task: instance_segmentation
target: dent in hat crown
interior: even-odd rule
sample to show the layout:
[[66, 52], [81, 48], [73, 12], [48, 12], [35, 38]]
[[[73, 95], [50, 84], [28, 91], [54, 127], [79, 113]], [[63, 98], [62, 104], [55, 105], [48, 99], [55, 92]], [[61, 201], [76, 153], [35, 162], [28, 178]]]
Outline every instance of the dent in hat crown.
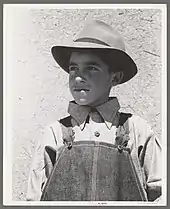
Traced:
[[76, 36], [74, 39], [74, 42], [86, 42], [99, 44], [103, 45], [120, 50], [125, 51], [125, 45], [123, 39], [120, 35], [114, 28], [102, 21], [98, 20], [93, 20], [89, 22], [83, 27], [83, 28]]

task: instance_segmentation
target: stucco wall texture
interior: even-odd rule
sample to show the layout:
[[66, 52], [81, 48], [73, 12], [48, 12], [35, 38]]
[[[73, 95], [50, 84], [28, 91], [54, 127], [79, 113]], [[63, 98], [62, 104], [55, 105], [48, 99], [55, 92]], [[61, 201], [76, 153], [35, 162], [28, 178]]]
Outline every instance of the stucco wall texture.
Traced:
[[11, 101], [11, 108], [12, 112], [11, 119], [12, 123], [13, 161], [13, 172], [12, 176], [13, 194], [13, 200], [25, 200], [26, 196], [27, 183], [29, 171], [37, 139], [42, 135], [45, 126], [51, 122], [67, 114], [68, 101], [72, 99], [68, 87], [68, 76], [54, 61], [50, 53], [51, 47], [57, 43], [62, 43], [73, 35], [84, 25], [85, 21], [92, 19], [97, 19], [102, 20], [116, 28], [123, 37], [126, 44], [128, 53], [132, 56], [138, 67], [138, 73], [131, 81], [116, 87], [112, 90], [111, 95], [117, 96], [122, 107], [121, 111], [131, 112], [141, 116], [147, 120], [152, 126], [156, 134], [161, 138], [161, 55], [161, 10], [155, 9], [82, 9], [31, 9], [15, 8], [7, 12], [8, 16], [6, 21], [8, 34], [6, 43], [7, 49], [7, 60], [8, 66], [7, 70], [11, 72], [12, 82], [10, 83]]

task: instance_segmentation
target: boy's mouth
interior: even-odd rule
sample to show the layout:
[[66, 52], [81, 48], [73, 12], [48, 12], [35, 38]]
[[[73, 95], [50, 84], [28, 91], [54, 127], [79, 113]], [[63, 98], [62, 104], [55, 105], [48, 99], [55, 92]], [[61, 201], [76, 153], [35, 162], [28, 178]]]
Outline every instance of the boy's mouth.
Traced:
[[76, 92], [86, 91], [84, 92], [89, 91], [90, 91], [90, 89], [84, 88], [75, 88], [73, 90]]

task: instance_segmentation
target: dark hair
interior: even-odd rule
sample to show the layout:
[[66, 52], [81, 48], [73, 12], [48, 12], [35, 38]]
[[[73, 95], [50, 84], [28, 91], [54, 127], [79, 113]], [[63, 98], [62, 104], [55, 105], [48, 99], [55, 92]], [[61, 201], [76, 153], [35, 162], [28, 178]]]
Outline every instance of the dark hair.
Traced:
[[121, 71], [119, 63], [122, 60], [118, 59], [118, 58], [116, 50], [115, 51], [107, 49], [101, 49], [103, 50], [97, 49], [86, 49], [82, 48], [84, 49], [79, 49], [77, 50], [76, 48], [76, 52], [84, 52], [91, 53], [99, 57], [103, 62], [109, 66], [109, 71], [112, 72], [114, 71], [115, 72]]

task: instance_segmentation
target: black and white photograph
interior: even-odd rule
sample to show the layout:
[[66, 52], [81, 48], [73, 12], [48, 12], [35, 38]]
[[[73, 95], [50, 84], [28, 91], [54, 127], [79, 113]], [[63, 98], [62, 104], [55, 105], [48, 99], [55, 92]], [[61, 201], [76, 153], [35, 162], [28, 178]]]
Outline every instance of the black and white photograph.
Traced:
[[166, 99], [167, 59], [166, 49], [167, 45], [166, 4], [42, 4], [3, 4], [3, 37], [4, 109], [3, 166], [3, 199], [4, 205], [87, 205], [127, 206], [144, 205], [154, 206], [167, 204], [167, 137], [166, 133], [167, 129], [166, 119], [167, 113]]

